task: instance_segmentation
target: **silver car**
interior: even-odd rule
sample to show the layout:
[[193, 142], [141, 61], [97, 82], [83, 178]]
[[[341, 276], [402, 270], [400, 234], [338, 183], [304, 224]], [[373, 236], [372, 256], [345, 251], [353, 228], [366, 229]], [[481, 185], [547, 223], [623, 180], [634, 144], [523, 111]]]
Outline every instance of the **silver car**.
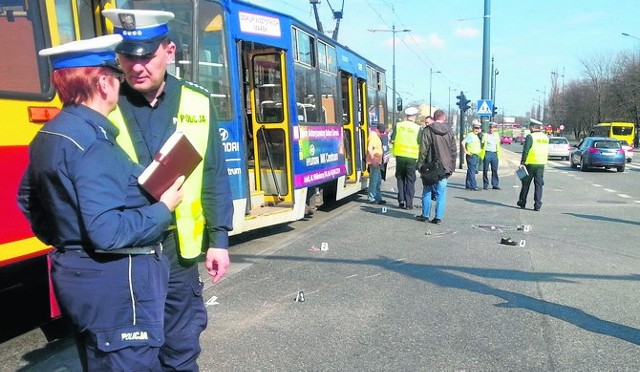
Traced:
[[567, 138], [563, 137], [549, 137], [549, 143], [548, 150], [549, 148], [548, 156], [549, 158], [554, 157], [558, 157], [565, 160], [569, 160], [569, 158], [572, 148]]

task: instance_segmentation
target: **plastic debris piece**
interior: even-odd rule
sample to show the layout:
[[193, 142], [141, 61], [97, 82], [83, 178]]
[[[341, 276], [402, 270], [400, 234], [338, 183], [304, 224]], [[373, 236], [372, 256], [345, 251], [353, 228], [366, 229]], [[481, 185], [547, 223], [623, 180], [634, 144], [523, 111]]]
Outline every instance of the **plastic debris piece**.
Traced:
[[318, 251], [321, 249], [317, 247], [318, 246], [313, 245], [308, 249], [311, 251]]
[[217, 301], [218, 296], [213, 296], [208, 300], [207, 300], [205, 304], [206, 306], [210, 306], [220, 304]]
[[387, 213], [387, 207], [382, 207], [381, 210], [382, 213]]
[[329, 249], [328, 243], [327, 242], [323, 242], [322, 241], [320, 250], [323, 251], [328, 251]]
[[512, 246], [516, 246], [518, 243], [510, 238], [511, 237], [506, 237], [508, 238], [502, 238], [500, 242], [500, 244]]
[[304, 302], [305, 300], [304, 293], [303, 291], [299, 291], [297, 294], [296, 299], [295, 297], [295, 302]]
[[526, 243], [526, 241], [524, 240], [520, 240], [519, 245], [521, 247], [525, 247]]
[[427, 229], [426, 235], [432, 235], [432, 231], [429, 229], [428, 231]]
[[495, 230], [496, 228], [496, 227], [492, 225], [490, 228], [491, 230]]

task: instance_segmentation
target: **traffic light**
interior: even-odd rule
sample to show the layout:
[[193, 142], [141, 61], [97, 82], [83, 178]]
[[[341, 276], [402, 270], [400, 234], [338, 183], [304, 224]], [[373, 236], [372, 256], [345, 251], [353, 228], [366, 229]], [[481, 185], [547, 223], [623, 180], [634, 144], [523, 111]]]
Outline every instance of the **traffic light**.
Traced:
[[463, 91], [461, 91], [460, 95], [456, 96], [458, 100], [457, 105], [459, 108], [463, 113], [467, 111], [470, 107], [469, 102], [470, 104], [470, 100], [467, 99]]
[[396, 100], [396, 111], [401, 112], [403, 108], [403, 101], [401, 97], [397, 97]]
[[493, 106], [492, 117], [496, 117], [498, 113], [498, 108], [497, 106]]

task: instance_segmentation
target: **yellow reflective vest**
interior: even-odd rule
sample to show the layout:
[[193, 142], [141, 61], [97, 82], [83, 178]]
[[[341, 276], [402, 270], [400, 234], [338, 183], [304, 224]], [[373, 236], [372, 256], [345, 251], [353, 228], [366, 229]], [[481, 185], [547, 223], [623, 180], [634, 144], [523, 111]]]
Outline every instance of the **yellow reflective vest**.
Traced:
[[397, 124], [395, 129], [395, 137], [392, 151], [394, 156], [399, 157], [403, 157], [417, 160], [419, 153], [419, 142], [418, 138], [420, 131], [420, 126], [412, 121], [402, 121]]
[[481, 151], [481, 143], [479, 137], [476, 133], [472, 131], [467, 136], [468, 138], [471, 134], [472, 140], [473, 141], [468, 141], [465, 143], [465, 147], [467, 151], [468, 151], [473, 155], [480, 155]]
[[[184, 193], [184, 198], [175, 211], [179, 245], [179, 253], [182, 258], [191, 259], [198, 257], [202, 251], [205, 226], [201, 197], [204, 162], [203, 160], [196, 168], [182, 186]], [[184, 85], [181, 88], [180, 104], [176, 118], [176, 131], [182, 131], [194, 145], [204, 160], [206, 152], [209, 135], [210, 102], [207, 96]], [[119, 106], [108, 117], [121, 131], [116, 141], [134, 161], [138, 161], [131, 137]]]
[[546, 164], [548, 157], [548, 147], [549, 139], [547, 135], [541, 132], [532, 132], [530, 135], [533, 141], [530, 149], [525, 160], [525, 164]]

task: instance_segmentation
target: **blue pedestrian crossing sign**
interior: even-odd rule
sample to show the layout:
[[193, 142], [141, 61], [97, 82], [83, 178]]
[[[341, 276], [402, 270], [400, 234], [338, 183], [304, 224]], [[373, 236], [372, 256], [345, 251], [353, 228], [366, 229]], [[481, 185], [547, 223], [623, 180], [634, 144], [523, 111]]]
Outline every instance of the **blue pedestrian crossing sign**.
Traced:
[[485, 99], [483, 100], [478, 100], [477, 105], [478, 109], [477, 110], [477, 116], [480, 117], [491, 117], [493, 112], [493, 101], [489, 99]]

